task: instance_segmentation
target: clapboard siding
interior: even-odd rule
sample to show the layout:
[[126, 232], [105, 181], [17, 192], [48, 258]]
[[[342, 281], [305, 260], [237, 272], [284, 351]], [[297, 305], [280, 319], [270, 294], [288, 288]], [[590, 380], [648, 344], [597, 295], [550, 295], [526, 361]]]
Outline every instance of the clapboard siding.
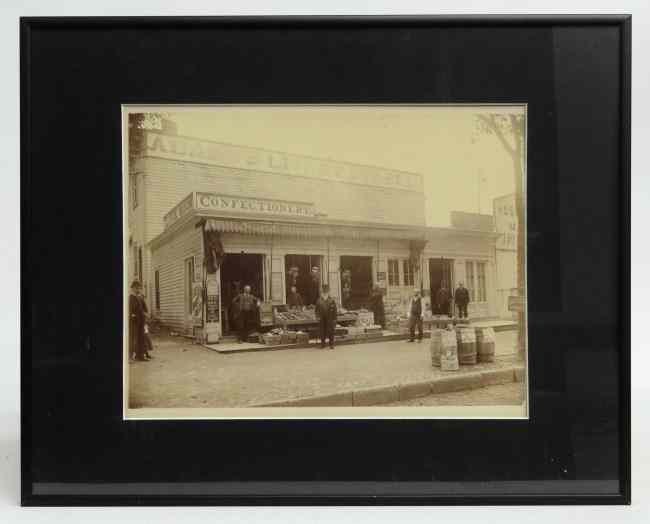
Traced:
[[[192, 328], [186, 319], [185, 288], [185, 260], [190, 257], [202, 254], [201, 230], [190, 224], [170, 241], [162, 245], [152, 253], [152, 283], [155, 270], [159, 270], [160, 292], [160, 308], [158, 315], [163, 324], [180, 332], [188, 332]], [[153, 284], [152, 287], [152, 299], [153, 303]]]
[[389, 224], [424, 225], [424, 197], [422, 193], [395, 189], [367, 186], [287, 175], [251, 171], [187, 162], [153, 158], [145, 158], [145, 168], [147, 189], [146, 226], [147, 239], [151, 240], [163, 231], [163, 216], [192, 191], [210, 192], [229, 195], [313, 202], [317, 211], [326, 214], [329, 219], [351, 220]]

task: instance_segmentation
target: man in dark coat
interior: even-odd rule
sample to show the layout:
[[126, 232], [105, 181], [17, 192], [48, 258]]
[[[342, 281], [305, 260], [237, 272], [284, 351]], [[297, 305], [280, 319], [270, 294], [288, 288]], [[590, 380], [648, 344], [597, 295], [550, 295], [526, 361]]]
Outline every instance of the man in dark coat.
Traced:
[[418, 327], [418, 342], [421, 342], [423, 338], [423, 313], [422, 300], [420, 294], [420, 290], [416, 288], [413, 296], [409, 301], [407, 313], [409, 321], [409, 329], [410, 337], [408, 342], [414, 342], [415, 338], [415, 328]]
[[469, 294], [468, 290], [464, 287], [463, 282], [459, 282], [459, 286], [455, 291], [454, 298], [456, 306], [458, 309], [459, 318], [467, 318], [468, 314], [467, 311], [467, 307], [470, 301]]
[[251, 287], [246, 285], [243, 292], [236, 296], [233, 301], [233, 308], [240, 313], [238, 319], [239, 325], [239, 329], [238, 333], [239, 343], [246, 342], [250, 331], [256, 328], [257, 320], [257, 309], [259, 305], [259, 300], [255, 296], [251, 294]]
[[445, 283], [442, 283], [441, 287], [438, 291], [436, 295], [436, 302], [437, 308], [439, 313], [443, 315], [451, 316], [449, 307], [450, 295]]
[[385, 328], [385, 311], [383, 299], [383, 293], [379, 287], [375, 286], [372, 292], [370, 297], [371, 309], [374, 315], [374, 324], [382, 326], [380, 327]]
[[334, 340], [337, 317], [337, 306], [335, 300], [329, 296], [329, 285], [323, 285], [322, 293], [316, 304], [315, 311], [317, 317], [319, 321], [321, 345], [321, 348], [325, 348], [325, 341], [327, 337], [329, 340], [329, 345], [330, 349], [334, 349]]
[[141, 294], [142, 290], [142, 286], [140, 282], [136, 280], [131, 284], [131, 293], [129, 297], [129, 356], [133, 356], [134, 360], [139, 361], [149, 360], [146, 358], [145, 333], [145, 325], [147, 313], [148, 313], [146, 304]]

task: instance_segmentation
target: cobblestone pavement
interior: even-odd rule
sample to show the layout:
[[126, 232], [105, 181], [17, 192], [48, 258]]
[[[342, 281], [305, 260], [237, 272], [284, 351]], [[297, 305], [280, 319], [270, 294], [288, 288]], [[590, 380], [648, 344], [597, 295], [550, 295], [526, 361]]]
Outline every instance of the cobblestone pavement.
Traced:
[[[177, 337], [154, 339], [153, 361], [129, 363], [129, 403], [131, 408], [148, 407], [237, 407], [388, 385], [428, 380], [448, 374], [431, 365], [428, 341], [409, 343], [405, 340], [341, 346], [332, 351], [309, 348], [224, 355]], [[516, 358], [512, 354], [514, 334], [510, 332], [497, 333], [497, 362], [464, 367], [459, 372], [502, 368], [512, 364]]]
[[524, 397], [524, 384], [519, 382], [514, 382], [509, 384], [489, 386], [482, 388], [450, 393], [446, 393], [428, 396], [409, 400], [386, 404], [386, 406], [473, 406], [496, 405], [522, 405]]

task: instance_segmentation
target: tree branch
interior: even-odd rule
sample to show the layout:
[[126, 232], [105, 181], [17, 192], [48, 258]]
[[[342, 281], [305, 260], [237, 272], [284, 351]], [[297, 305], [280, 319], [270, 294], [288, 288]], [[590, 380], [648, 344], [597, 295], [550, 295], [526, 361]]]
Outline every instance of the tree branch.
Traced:
[[494, 119], [493, 115], [488, 116], [482, 115], [478, 115], [479, 120], [486, 124], [491, 131], [497, 136], [502, 145], [511, 156], [514, 156], [516, 152], [510, 145], [505, 138], [502, 131], [499, 127]]

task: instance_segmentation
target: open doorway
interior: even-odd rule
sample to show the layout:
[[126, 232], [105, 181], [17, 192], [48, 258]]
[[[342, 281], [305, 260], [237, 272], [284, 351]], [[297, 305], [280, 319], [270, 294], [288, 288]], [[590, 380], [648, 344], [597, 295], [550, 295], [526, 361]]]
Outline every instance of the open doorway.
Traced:
[[297, 291], [301, 298], [304, 305], [310, 305], [315, 304], [319, 296], [322, 276], [322, 257], [319, 255], [285, 255], [286, 281], [286, 298], [288, 303], [292, 286], [295, 286]]
[[228, 253], [224, 258], [220, 267], [221, 277], [222, 303], [222, 325], [224, 329], [224, 334], [230, 334], [236, 331], [237, 325], [231, 306], [233, 300], [243, 289], [245, 285], [251, 286], [251, 294], [264, 301], [263, 274], [263, 255], [238, 253]]
[[453, 260], [440, 258], [429, 259], [429, 272], [432, 310], [434, 314], [448, 314], [448, 311], [441, 311], [437, 304], [437, 298], [438, 292], [444, 285], [448, 291], [448, 295], [450, 299], [453, 294]]
[[344, 308], [353, 310], [365, 307], [369, 307], [369, 301], [373, 283], [372, 280], [372, 257], [366, 256], [341, 256], [340, 262], [341, 278], [342, 304]]

